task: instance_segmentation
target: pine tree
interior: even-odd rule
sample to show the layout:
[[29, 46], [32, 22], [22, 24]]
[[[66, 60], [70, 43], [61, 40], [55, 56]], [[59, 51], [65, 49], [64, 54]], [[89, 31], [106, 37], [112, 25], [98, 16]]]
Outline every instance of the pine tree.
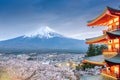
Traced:
[[92, 56], [96, 55], [95, 54], [95, 46], [92, 44], [90, 44], [88, 48], [87, 55], [87, 57]]
[[86, 57], [94, 56], [102, 54], [102, 50], [107, 48], [107, 46], [105, 45], [96, 45], [90, 44], [88, 48], [88, 49]]

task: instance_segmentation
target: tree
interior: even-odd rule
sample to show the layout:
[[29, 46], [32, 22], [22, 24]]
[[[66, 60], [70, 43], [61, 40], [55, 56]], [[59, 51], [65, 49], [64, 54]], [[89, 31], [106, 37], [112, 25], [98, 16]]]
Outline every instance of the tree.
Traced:
[[105, 45], [96, 45], [90, 44], [88, 48], [88, 49], [86, 57], [94, 56], [102, 54], [102, 50], [107, 48], [107, 46]]
[[88, 56], [94, 56], [95, 54], [95, 45], [91, 44], [90, 44], [88, 48], [87, 55]]

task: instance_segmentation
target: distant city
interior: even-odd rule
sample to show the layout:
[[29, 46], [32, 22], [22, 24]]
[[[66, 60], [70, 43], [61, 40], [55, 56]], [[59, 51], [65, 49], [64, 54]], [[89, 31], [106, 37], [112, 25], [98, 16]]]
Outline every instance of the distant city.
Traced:
[[[1, 76], [0, 80], [4, 79], [5, 80], [17, 80], [22, 79], [27, 80], [25, 79], [32, 80], [50, 80], [48, 79], [55, 80], [70, 80], [68, 79], [76, 80], [76, 76], [74, 74], [73, 70], [75, 70], [76, 66], [80, 64], [83, 59], [83, 58], [85, 55], [86, 54], [82, 54], [66, 53], [68, 54], [64, 53], [60, 53], [62, 54], [55, 52], [57, 53], [51, 53], [39, 54], [35, 53], [23, 54], [6, 54], [1, 53], [0, 56], [0, 63], [1, 69], [0, 67], [1, 73], [0, 71]], [[14, 73], [11, 73], [12, 72]]]

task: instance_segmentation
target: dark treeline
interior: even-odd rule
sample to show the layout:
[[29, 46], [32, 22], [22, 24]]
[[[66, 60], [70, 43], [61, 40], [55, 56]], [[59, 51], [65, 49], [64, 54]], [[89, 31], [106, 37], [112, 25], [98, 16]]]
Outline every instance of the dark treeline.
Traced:
[[23, 54], [36, 53], [40, 54], [51, 53], [60, 53], [58, 54], [67, 53], [65, 54], [69, 53], [78, 54], [82, 54], [86, 52], [79, 50], [63, 49], [1, 49], [0, 47], [0, 53], [11, 54]]
[[102, 54], [102, 50], [105, 49], [107, 49], [107, 46], [105, 45], [100, 45], [90, 44], [88, 48], [88, 50], [86, 56], [87, 57], [95, 56], [98, 55]]

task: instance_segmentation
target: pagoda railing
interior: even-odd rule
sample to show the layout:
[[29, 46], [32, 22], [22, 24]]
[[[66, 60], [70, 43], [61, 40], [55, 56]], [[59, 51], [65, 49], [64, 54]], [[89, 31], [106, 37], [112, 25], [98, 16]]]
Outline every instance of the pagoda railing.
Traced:
[[109, 77], [110, 76], [116, 78], [120, 77], [119, 76], [119, 74], [112, 72], [108, 71], [104, 68], [105, 69], [101, 69], [101, 73]]
[[110, 49], [105, 49], [102, 51], [107, 52], [117, 52], [118, 50], [117, 49], [113, 49], [109, 50]]
[[118, 50], [116, 49], [110, 49], [112, 50], [105, 49], [104, 51], [103, 49], [103, 54], [105, 58], [110, 58], [116, 56], [118, 54]]

